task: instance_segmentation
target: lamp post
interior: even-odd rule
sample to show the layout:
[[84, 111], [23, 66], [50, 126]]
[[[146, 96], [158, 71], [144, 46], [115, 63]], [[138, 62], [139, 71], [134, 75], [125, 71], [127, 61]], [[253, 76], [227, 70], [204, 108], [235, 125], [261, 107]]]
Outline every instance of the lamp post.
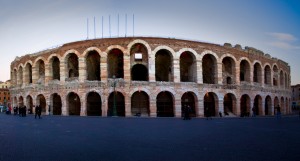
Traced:
[[117, 116], [116, 105], [116, 94], [115, 90], [116, 84], [115, 75], [113, 75], [113, 91], [114, 93], [113, 98], [114, 96], [113, 100], [114, 98], [113, 103], [113, 116]]

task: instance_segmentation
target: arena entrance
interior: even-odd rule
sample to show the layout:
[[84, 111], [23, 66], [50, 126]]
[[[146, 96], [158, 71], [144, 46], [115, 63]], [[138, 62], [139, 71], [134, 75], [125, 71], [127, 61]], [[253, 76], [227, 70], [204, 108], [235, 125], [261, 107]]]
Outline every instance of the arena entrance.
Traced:
[[211, 92], [209, 92], [205, 94], [204, 99], [204, 114], [207, 118], [208, 117], [216, 116], [216, 112], [218, 111], [218, 99], [215, 93]]
[[166, 91], [162, 91], [164, 92], [160, 92], [157, 96], [156, 100], [157, 112], [157, 117], [174, 117], [173, 104], [173, 97], [171, 93]]
[[125, 116], [125, 100], [123, 94], [119, 92], [113, 92], [109, 95], [108, 102], [108, 107], [107, 116], [115, 116], [113, 115], [114, 109], [114, 104], [116, 108], [116, 116]]
[[202, 59], [202, 67], [203, 73], [202, 71], [203, 77], [203, 83], [208, 84], [215, 84], [217, 81], [217, 62], [216, 58], [212, 55], [210, 54], [206, 54]]
[[102, 116], [102, 103], [101, 98], [99, 94], [95, 92], [90, 92], [87, 97], [87, 115], [90, 116]]
[[172, 82], [173, 81], [172, 74], [172, 66], [173, 66], [172, 62], [173, 62], [171, 54], [168, 50], [162, 49], [157, 52], [155, 56], [155, 75], [156, 81]]
[[51, 95], [52, 99], [51, 98], [52, 102], [52, 107], [53, 115], [60, 115], [62, 114], [62, 110], [61, 107], [62, 109], [62, 104], [61, 97], [56, 93], [55, 93]]
[[196, 82], [196, 77], [197, 79], [196, 72], [197, 74], [196, 65], [195, 59], [193, 54], [189, 52], [183, 52], [180, 57], [180, 81], [183, 82]]
[[274, 112], [273, 110], [274, 114], [275, 115], [277, 111], [276, 112], [276, 108], [279, 104], [279, 100], [277, 96], [274, 98]]
[[241, 116], [242, 117], [249, 117], [250, 115], [250, 103], [251, 105], [250, 101], [250, 97], [246, 94], [242, 95], [242, 96], [240, 100]]
[[150, 115], [149, 104], [149, 96], [143, 91], [140, 92], [138, 91], [134, 93], [131, 98], [131, 109], [132, 115], [137, 116], [148, 116]]
[[265, 115], [272, 115], [272, 101], [270, 96], [268, 95], [265, 99]]
[[93, 50], [94, 51], [90, 51], [87, 56], [86, 59], [87, 76], [87, 80], [93, 81], [94, 80], [100, 81], [101, 77], [100, 79], [100, 57], [98, 52]]
[[108, 73], [108, 78], [113, 78], [115, 75], [115, 78], [124, 78], [124, 72], [123, 65], [124, 67], [123, 56], [123, 52], [121, 50], [117, 49], [112, 49], [109, 53], [107, 57]]
[[132, 69], [131, 74], [133, 82], [134, 81], [148, 81], [148, 71], [147, 67], [143, 66], [145, 65], [139, 64], [137, 64], [133, 66]]
[[236, 102], [236, 98], [233, 94], [229, 93], [227, 93], [224, 97], [223, 104], [224, 109], [224, 113], [225, 117], [227, 115], [237, 115]]
[[26, 98], [26, 105], [27, 109], [29, 112], [29, 114], [32, 114], [33, 112], [33, 100], [31, 96], [29, 94]]
[[24, 100], [22, 96], [19, 97], [18, 105], [19, 107], [23, 107], [24, 105]]
[[69, 115], [75, 115], [79, 116], [80, 115], [81, 105], [80, 99], [78, 95], [76, 93], [72, 92], [68, 94], [67, 99], [67, 104], [69, 111]]
[[72, 53], [68, 55], [67, 64], [68, 78], [71, 79], [78, 78], [79, 76], [78, 58], [76, 54]]
[[44, 95], [41, 94], [37, 96], [36, 101], [36, 105], [38, 105], [42, 108], [41, 109], [42, 114], [46, 114], [46, 100], [44, 96]]
[[262, 115], [262, 99], [260, 95], [256, 95], [254, 101], [254, 108], [253, 106], [254, 110], [253, 112], [256, 114], [254, 115]]
[[240, 64], [240, 81], [250, 82], [250, 66], [248, 62], [249, 61], [243, 60], [242, 60]]
[[60, 62], [58, 58], [56, 57], [54, 57], [51, 59], [52, 65], [51, 64], [52, 69], [52, 73], [49, 74], [52, 74], [52, 79], [55, 80], [60, 80]]
[[195, 101], [195, 97], [194, 93], [190, 92], [185, 92], [187, 93], [184, 93], [181, 99], [181, 114], [183, 118], [185, 110], [184, 108], [186, 105], [190, 106], [191, 111], [189, 113], [191, 118], [192, 117], [196, 117]]

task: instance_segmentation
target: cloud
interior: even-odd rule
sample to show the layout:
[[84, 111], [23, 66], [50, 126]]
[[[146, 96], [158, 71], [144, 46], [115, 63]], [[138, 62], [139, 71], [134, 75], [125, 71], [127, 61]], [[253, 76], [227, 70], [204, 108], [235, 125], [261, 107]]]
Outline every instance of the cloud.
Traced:
[[286, 33], [268, 33], [268, 35], [269, 35], [276, 39], [276, 40], [283, 41], [287, 41], [292, 42], [290, 41], [295, 41], [298, 39], [296, 37], [290, 34]]
[[271, 36], [271, 39], [269, 43], [268, 44], [274, 47], [286, 50], [289, 50], [300, 49], [300, 46], [294, 44], [298, 41], [296, 40], [298, 40], [294, 35], [286, 33], [267, 33], [267, 35]]

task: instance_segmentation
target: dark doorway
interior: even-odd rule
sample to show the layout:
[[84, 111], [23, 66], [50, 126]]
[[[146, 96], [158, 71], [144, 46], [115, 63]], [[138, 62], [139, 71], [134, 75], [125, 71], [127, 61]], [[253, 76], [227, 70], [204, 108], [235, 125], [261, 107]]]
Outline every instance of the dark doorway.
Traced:
[[267, 96], [265, 100], [265, 115], [271, 115], [272, 113], [272, 101], [270, 96]]
[[60, 80], [60, 62], [58, 58], [57, 57], [53, 57], [52, 60], [52, 68], [53, 80]]
[[125, 116], [125, 100], [123, 94], [119, 92], [113, 92], [109, 95], [108, 104], [108, 111], [107, 115], [110, 116], [115, 116], [113, 115], [114, 111], [114, 104], [116, 108], [116, 115], [119, 116]]
[[135, 81], [148, 81], [148, 70], [144, 65], [140, 64], [137, 64], [133, 66], [132, 69], [132, 74], [131, 72], [132, 80]]
[[95, 92], [90, 92], [87, 97], [87, 115], [90, 116], [102, 116], [102, 103], [101, 98], [99, 94]]
[[215, 116], [216, 114], [216, 101], [217, 101], [214, 97], [214, 93], [210, 92], [208, 93], [206, 93], [204, 97], [204, 115], [207, 117], [211, 116]]
[[107, 57], [108, 71], [108, 78], [113, 78], [114, 75], [115, 77], [116, 78], [124, 78], [124, 72], [123, 65], [124, 67], [123, 56], [123, 52], [121, 50], [117, 49], [112, 49], [109, 53]]
[[184, 105], [189, 105], [191, 107], [191, 111], [189, 112], [190, 116], [191, 117], [196, 117], [195, 101], [195, 98], [193, 93], [191, 92], [188, 92], [184, 93], [181, 99], [181, 113], [183, 117], [184, 113], [184, 108], [183, 110]]
[[42, 110], [42, 113], [45, 114], [46, 112], [46, 100], [44, 96], [44, 95], [41, 94], [37, 96], [36, 104], [40, 106]]
[[143, 92], [136, 92], [132, 95], [131, 100], [131, 109], [132, 115], [141, 116], [149, 116], [150, 112], [149, 107], [149, 98], [147, 94], [148, 93], [146, 93], [142, 91]]
[[224, 105], [224, 113], [225, 115], [229, 115], [230, 113], [235, 114], [237, 113], [235, 113], [236, 111], [236, 99], [234, 95], [230, 93], [229, 93], [225, 95], [224, 98], [223, 107]]
[[242, 95], [240, 102], [241, 113], [241, 117], [249, 117], [250, 115], [250, 98], [247, 94], [243, 94], [245, 95]]
[[76, 93], [72, 92], [68, 95], [67, 99], [68, 101], [69, 116], [70, 115], [75, 115], [79, 116], [80, 115], [81, 105], [80, 99], [78, 95]]
[[79, 75], [79, 69], [78, 64], [79, 66], [78, 59], [78, 58], [76, 54], [72, 53], [71, 53], [68, 58], [67, 66], [68, 68], [68, 74], [69, 78], [71, 78], [78, 77]]
[[53, 115], [61, 115], [62, 113], [62, 108], [61, 110], [62, 106], [61, 97], [56, 93], [52, 95], [52, 99], [53, 103], [52, 101], [53, 111]]
[[26, 103], [27, 101], [26, 105], [27, 109], [29, 112], [30, 113], [34, 112], [33, 111], [33, 100], [31, 96], [30, 95], [26, 97]]
[[262, 100], [261, 96], [257, 95], [256, 96], [254, 100], [254, 105], [253, 109], [254, 107], [253, 113], [254, 111], [255, 115], [261, 115], [262, 113], [261, 109], [262, 109], [261, 105], [262, 107]]
[[157, 117], [174, 117], [173, 106], [173, 98], [171, 93], [164, 91], [165, 92], [160, 92], [157, 97], [156, 99], [157, 111]]
[[180, 57], [180, 81], [183, 82], [194, 82], [196, 79], [196, 67], [194, 62], [194, 58], [192, 54], [193, 53], [187, 52], [183, 52]]
[[216, 62], [215, 58], [211, 55], [209, 54], [207, 54], [203, 57], [202, 62], [203, 78], [203, 83], [210, 84], [214, 84], [216, 81], [215, 80], [217, 72], [216, 67]]
[[155, 56], [155, 73], [156, 81], [163, 81], [168, 82], [173, 80], [171, 78], [172, 74], [172, 60], [171, 53], [168, 51], [164, 49], [158, 51]]
[[96, 51], [93, 51], [89, 52], [86, 58], [87, 77], [87, 80], [96, 80], [100, 81], [100, 57], [98, 52]]

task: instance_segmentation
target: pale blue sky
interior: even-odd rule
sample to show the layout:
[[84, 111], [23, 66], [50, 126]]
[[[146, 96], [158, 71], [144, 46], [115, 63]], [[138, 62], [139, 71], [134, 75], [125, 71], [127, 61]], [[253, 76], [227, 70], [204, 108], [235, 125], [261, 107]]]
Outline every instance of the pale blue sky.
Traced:
[[86, 30], [86, 19], [89, 18], [89, 38], [94, 38], [93, 25], [93, 17], [96, 16], [97, 38], [101, 37], [101, 17], [104, 16], [104, 37], [109, 37], [108, 26], [108, 16], [111, 15], [111, 33], [113, 37], [117, 37], [117, 15], [120, 14], [120, 32], [119, 36], [124, 36], [125, 32], [125, 13], [128, 17], [128, 25], [127, 35], [132, 37], [132, 14], [135, 14], [135, 36], [152, 36], [181, 38], [221, 44], [228, 42], [234, 45], [239, 43], [243, 47], [247, 46], [254, 47], [262, 51], [287, 62], [291, 65], [292, 84], [300, 84], [300, 39], [300, 1], [278, 0], [147, 0], [61, 0], [57, 1], [53, 0], [0, 0], [0, 62], [1, 66], [0, 71], [0, 80], [3, 81], [10, 79], [10, 64], [16, 57], [35, 52], [64, 43], [87, 39]]

